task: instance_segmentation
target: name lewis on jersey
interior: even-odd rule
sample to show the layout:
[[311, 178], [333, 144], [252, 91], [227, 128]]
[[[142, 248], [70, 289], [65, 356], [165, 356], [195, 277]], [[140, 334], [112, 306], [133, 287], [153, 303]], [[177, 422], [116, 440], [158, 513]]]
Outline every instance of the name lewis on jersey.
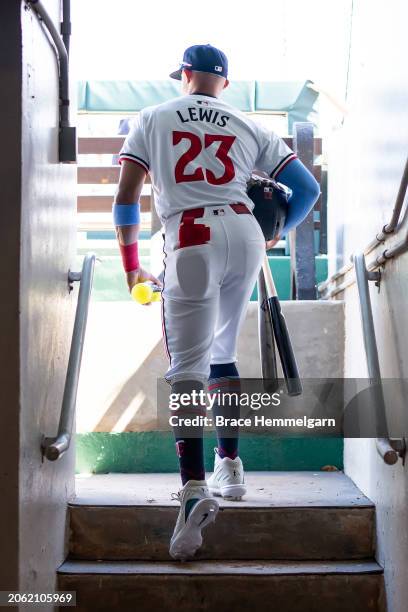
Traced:
[[180, 119], [183, 123], [190, 122], [202, 121], [214, 124], [220, 127], [225, 127], [231, 116], [221, 114], [214, 109], [192, 107], [188, 107], [184, 112], [184, 116], [178, 109], [176, 112]]

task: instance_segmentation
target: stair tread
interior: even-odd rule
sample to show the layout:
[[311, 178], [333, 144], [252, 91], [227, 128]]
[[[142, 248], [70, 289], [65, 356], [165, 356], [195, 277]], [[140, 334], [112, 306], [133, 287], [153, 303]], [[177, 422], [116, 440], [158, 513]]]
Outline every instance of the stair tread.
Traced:
[[58, 569], [58, 574], [79, 574], [83, 575], [94, 574], [135, 575], [221, 575], [291, 575], [314, 574], [324, 575], [341, 574], [380, 574], [384, 571], [377, 562], [371, 559], [362, 561], [257, 561], [191, 561], [187, 563], [159, 561], [93, 561], [71, 560], [67, 559]]
[[[247, 495], [239, 502], [226, 501], [219, 498], [221, 507], [237, 509], [278, 508], [328, 507], [363, 508], [374, 507], [372, 503], [343, 472], [246, 472]], [[156, 507], [179, 506], [178, 502], [170, 499], [171, 492], [177, 491], [180, 487], [179, 475], [170, 473], [158, 474], [149, 473], [137, 474], [114, 474], [80, 475], [76, 476], [76, 496], [70, 500], [70, 506], [133, 506]]]

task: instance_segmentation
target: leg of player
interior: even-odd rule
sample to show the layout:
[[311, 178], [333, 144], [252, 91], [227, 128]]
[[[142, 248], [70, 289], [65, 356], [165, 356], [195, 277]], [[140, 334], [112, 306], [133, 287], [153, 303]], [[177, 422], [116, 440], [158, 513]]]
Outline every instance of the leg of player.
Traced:
[[[224, 498], [236, 501], [240, 500], [246, 492], [244, 481], [244, 472], [242, 462], [238, 455], [239, 433], [239, 427], [227, 425], [220, 425], [216, 427], [218, 445], [215, 449], [215, 459], [214, 472], [208, 482], [209, 489], [215, 495], [220, 495]], [[226, 419], [240, 417], [239, 400], [236, 396], [240, 391], [239, 375], [235, 363], [211, 365], [211, 370], [208, 387], [209, 392], [215, 394], [215, 401], [213, 407], [213, 419], [220, 417]]]
[[[240, 391], [238, 373], [236, 366], [237, 356], [237, 338], [248, 307], [250, 297], [255, 284], [265, 251], [265, 242], [259, 226], [252, 215], [226, 215], [222, 220], [228, 237], [229, 251], [228, 265], [221, 286], [217, 321], [211, 353], [211, 380], [209, 386], [214, 392], [218, 389], [225, 392]], [[217, 429], [218, 439], [218, 447], [215, 451], [214, 473], [208, 481], [209, 487], [212, 492], [227, 498], [239, 500], [246, 491], [242, 461], [238, 456], [238, 428], [225, 427]], [[240, 408], [238, 403], [229, 407], [222, 400], [222, 394], [220, 398], [224, 406], [214, 405], [214, 413], [226, 416], [226, 410], [233, 416], [239, 416]]]
[[[220, 280], [225, 264], [225, 237], [221, 227], [211, 227], [211, 246], [206, 243], [187, 248], [179, 248], [179, 219], [173, 218], [166, 225], [164, 288], [162, 298], [164, 335], [170, 362], [166, 378], [171, 383], [172, 394], [191, 393], [202, 390], [210, 369], [210, 353], [215, 324]], [[210, 493], [205, 480], [203, 444], [203, 427], [193, 427], [176, 427], [174, 432], [183, 488], [173, 497], [180, 501], [180, 510], [170, 545], [170, 554], [173, 558], [185, 560], [191, 558], [202, 543], [202, 529], [215, 520], [219, 505]], [[177, 411], [178, 415], [185, 417], [204, 416], [206, 411], [191, 402]]]
[[[180, 510], [170, 545], [170, 554], [173, 558], [182, 560], [191, 559], [202, 544], [202, 529], [215, 520], [218, 510], [218, 505], [210, 494], [205, 478], [203, 439], [203, 427], [198, 426], [190, 427], [184, 425], [181, 419], [192, 418], [205, 415], [205, 406], [198, 406], [191, 402], [189, 406], [184, 406], [177, 410], [177, 415], [180, 419], [181, 425], [174, 427], [174, 432], [183, 488], [172, 497], [180, 502]], [[203, 384], [196, 381], [180, 381], [172, 384], [172, 394], [188, 396], [203, 389]]]

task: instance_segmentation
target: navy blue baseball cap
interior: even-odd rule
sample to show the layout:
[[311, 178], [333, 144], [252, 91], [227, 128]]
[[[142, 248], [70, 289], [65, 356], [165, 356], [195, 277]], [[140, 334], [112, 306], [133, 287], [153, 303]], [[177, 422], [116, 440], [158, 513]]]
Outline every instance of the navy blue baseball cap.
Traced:
[[228, 61], [226, 56], [222, 51], [211, 45], [207, 44], [208, 45], [194, 45], [186, 49], [184, 53], [183, 60], [179, 69], [171, 73], [170, 77], [181, 81], [181, 75], [184, 68], [194, 71], [211, 73], [222, 77], [227, 78], [228, 72]]

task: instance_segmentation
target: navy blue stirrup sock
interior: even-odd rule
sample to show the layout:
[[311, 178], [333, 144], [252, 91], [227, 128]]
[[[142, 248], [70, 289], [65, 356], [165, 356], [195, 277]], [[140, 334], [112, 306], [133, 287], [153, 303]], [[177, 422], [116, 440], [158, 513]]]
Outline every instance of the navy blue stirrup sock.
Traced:
[[222, 364], [212, 364], [210, 367], [210, 372], [209, 381], [213, 378], [232, 377], [239, 377], [239, 373], [237, 369], [236, 365], [233, 361], [232, 363]]
[[[239, 375], [235, 363], [229, 363], [227, 364], [215, 364], [211, 365], [209, 381], [209, 392], [216, 393], [224, 391], [229, 393], [240, 392]], [[239, 434], [239, 427], [216, 427], [218, 443], [217, 452], [221, 458], [228, 457], [233, 460], [238, 456]], [[220, 405], [216, 400], [213, 407], [213, 416], [214, 420], [218, 415], [229, 418], [239, 417], [239, 401], [234, 402], [230, 405]]]
[[203, 442], [203, 438], [180, 438], [176, 437], [176, 446], [179, 463], [180, 474], [183, 486], [190, 480], [205, 480], [205, 473], [203, 457], [204, 451]]
[[[190, 480], [205, 480], [204, 454], [203, 437], [203, 427], [199, 427], [189, 428], [181, 426], [173, 428], [176, 444], [176, 449], [179, 462], [180, 473], [183, 487]], [[172, 394], [179, 394], [190, 393], [195, 390], [199, 391], [203, 389], [203, 384], [196, 381], [179, 381], [172, 384]], [[189, 418], [193, 418], [197, 416], [205, 416], [206, 411], [205, 407], [192, 405], [187, 407], [183, 406], [178, 411], [172, 411], [172, 414]]]

